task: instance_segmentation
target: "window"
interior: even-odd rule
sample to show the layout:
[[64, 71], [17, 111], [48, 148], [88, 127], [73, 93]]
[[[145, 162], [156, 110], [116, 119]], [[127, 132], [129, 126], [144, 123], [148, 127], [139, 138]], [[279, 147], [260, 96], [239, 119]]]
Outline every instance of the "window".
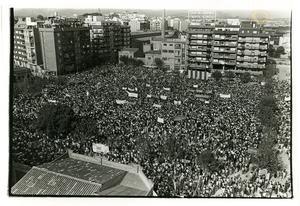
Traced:
[[174, 53], [174, 51], [173, 50], [169, 50], [169, 53]]
[[166, 42], [165, 44], [164, 42], [163, 46], [167, 46]]

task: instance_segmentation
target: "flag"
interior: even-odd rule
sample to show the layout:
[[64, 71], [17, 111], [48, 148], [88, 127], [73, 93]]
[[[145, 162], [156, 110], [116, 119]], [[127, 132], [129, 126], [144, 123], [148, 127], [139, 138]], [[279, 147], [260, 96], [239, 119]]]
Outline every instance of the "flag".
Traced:
[[164, 95], [160, 95], [160, 97], [162, 100], [166, 100], [167, 98], [168, 97]]
[[135, 91], [135, 89], [128, 88], [129, 91]]
[[167, 88], [163, 87], [163, 90], [170, 91], [170, 88]]
[[92, 145], [93, 152], [98, 153], [102, 153], [107, 154], [109, 151], [109, 147], [103, 144], [97, 143], [98, 144], [94, 143]]
[[128, 92], [128, 96], [131, 97], [133, 97], [138, 98], [138, 94], [136, 93], [134, 93]]
[[119, 104], [124, 104], [128, 101], [124, 100], [116, 100], [116, 103]]
[[147, 98], [150, 98], [153, 97], [149, 94], [147, 94]]
[[90, 95], [89, 91], [86, 91], [86, 95], [89, 96]]
[[193, 85], [193, 88], [198, 88], [198, 85]]
[[231, 95], [229, 94], [220, 94], [220, 97], [223, 98], [231, 98]]
[[146, 87], [150, 87], [150, 84], [146, 84]]
[[157, 118], [157, 122], [162, 123], [164, 123], [164, 119], [159, 117]]
[[153, 107], [160, 108], [161, 108], [161, 105], [159, 104], [153, 104]]

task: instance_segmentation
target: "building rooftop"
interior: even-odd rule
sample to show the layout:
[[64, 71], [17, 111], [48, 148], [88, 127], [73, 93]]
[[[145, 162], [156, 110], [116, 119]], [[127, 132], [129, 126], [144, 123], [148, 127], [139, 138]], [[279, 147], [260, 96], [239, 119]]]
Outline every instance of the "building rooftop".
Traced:
[[136, 52], [140, 49], [136, 48], [124, 48], [120, 51], [127, 51], [132, 52]]
[[47, 195], [84, 196], [146, 196], [152, 194], [153, 184], [143, 173], [140, 166], [125, 165], [97, 158], [76, 154], [69, 150], [68, 154], [52, 162], [34, 167], [19, 181], [11, 188], [11, 193], [14, 195]]
[[145, 54], [161, 54], [161, 51], [159, 50], [153, 50], [145, 52]]

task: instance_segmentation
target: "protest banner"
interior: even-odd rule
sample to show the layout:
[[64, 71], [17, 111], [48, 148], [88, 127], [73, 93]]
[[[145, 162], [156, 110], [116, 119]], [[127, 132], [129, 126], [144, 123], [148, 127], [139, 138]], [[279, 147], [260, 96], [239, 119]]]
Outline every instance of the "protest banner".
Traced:
[[93, 142], [92, 147], [93, 152], [97, 153], [101, 153], [106, 154], [109, 152], [109, 147], [103, 144], [98, 143], [94, 143]]
[[164, 123], [164, 119], [159, 117], [157, 118], [157, 122], [162, 123]]
[[229, 94], [220, 94], [220, 97], [223, 98], [231, 98], [231, 95]]
[[128, 96], [131, 97], [133, 97], [138, 98], [138, 94], [136, 93], [134, 93], [128, 92]]

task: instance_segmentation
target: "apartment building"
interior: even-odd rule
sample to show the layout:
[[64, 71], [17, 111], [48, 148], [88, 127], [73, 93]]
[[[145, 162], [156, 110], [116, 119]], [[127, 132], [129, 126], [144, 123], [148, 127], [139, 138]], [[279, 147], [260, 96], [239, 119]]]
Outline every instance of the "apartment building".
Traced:
[[269, 41], [269, 37], [267, 34], [263, 34], [260, 29], [254, 28], [241, 28], [239, 32], [239, 36], [237, 49], [236, 70], [239, 71], [249, 71], [261, 73], [266, 67], [267, 57], [267, 53]]
[[189, 28], [187, 38], [187, 59], [186, 57], [187, 65], [188, 78], [201, 79], [207, 79], [211, 71], [211, 55], [213, 39], [214, 30], [214, 26], [208, 25], [190, 25]]
[[216, 25], [214, 30], [212, 46], [212, 69], [230, 70], [234, 70], [235, 69], [236, 61], [237, 46], [239, 30], [239, 26], [229, 25]]
[[161, 57], [164, 62], [165, 66], [169, 68], [167, 69], [174, 70], [180, 70], [185, 68], [185, 55], [186, 43], [184, 40], [178, 39], [165, 39], [161, 44]]

